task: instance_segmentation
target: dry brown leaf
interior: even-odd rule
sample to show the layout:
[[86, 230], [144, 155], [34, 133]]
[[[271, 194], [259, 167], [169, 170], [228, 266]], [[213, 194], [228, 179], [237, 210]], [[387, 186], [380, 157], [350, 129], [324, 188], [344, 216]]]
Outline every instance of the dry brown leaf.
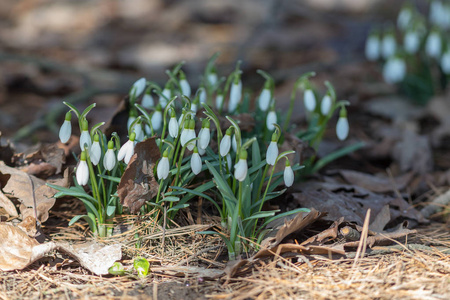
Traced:
[[383, 231], [384, 227], [388, 224], [391, 219], [389, 205], [385, 205], [379, 213], [377, 214], [375, 218], [369, 226], [369, 229], [373, 231], [379, 231], [377, 232]]
[[17, 217], [18, 215], [17, 209], [10, 199], [4, 195], [0, 188], [0, 207], [4, 208], [7, 214], [11, 217]]
[[151, 271], [171, 276], [184, 277], [190, 276], [201, 277], [207, 279], [215, 279], [222, 276], [224, 274], [224, 270], [212, 269], [206, 269], [201, 267], [187, 266], [165, 266], [161, 267], [151, 267]]
[[409, 172], [405, 174], [398, 177], [392, 179], [387, 176], [383, 177], [380, 177], [356, 171], [350, 170], [341, 170], [337, 172], [350, 184], [356, 185], [376, 193], [383, 193], [403, 190], [411, 180], [415, 174], [413, 172]]
[[129, 208], [131, 213], [136, 213], [145, 203], [153, 198], [157, 193], [159, 185], [153, 174], [153, 167], [160, 157], [160, 153], [155, 141], [154, 136], [140, 143], [136, 144], [135, 153], [132, 157], [124, 173], [118, 186], [118, 195], [122, 204], [123, 205]]

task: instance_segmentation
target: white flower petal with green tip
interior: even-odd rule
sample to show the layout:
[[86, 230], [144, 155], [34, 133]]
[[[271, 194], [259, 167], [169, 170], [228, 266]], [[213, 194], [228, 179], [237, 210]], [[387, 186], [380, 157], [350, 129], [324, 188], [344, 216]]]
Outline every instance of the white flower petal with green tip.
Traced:
[[149, 109], [153, 108], [155, 106], [153, 97], [149, 94], [144, 94], [141, 104], [143, 108]]
[[304, 92], [304, 104], [307, 111], [314, 111], [316, 107], [316, 99], [314, 93], [311, 89], [306, 89]]
[[128, 140], [120, 149], [117, 157], [119, 161], [122, 160], [127, 164], [128, 164], [131, 158], [134, 153], [134, 141]]
[[179, 131], [179, 127], [177, 119], [175, 117], [171, 117], [169, 121], [169, 135], [173, 138], [177, 138], [178, 136]]
[[275, 163], [278, 156], [279, 151], [278, 149], [277, 142], [273, 141], [271, 141], [267, 149], [266, 156], [266, 163], [273, 166]]
[[219, 151], [220, 155], [223, 157], [224, 157], [229, 153], [231, 146], [231, 138], [230, 136], [226, 134], [222, 139], [220, 144]]
[[115, 167], [116, 163], [116, 156], [113, 149], [108, 149], [104, 157], [103, 161], [103, 165], [106, 170], [111, 171]]
[[[191, 140], [196, 138], [196, 135], [194, 129], [187, 129], [187, 133], [186, 138], [187, 142]], [[194, 149], [196, 141], [192, 141], [187, 144], [187, 149], [191, 151]]]
[[268, 89], [263, 89], [259, 97], [258, 102], [260, 110], [265, 111], [267, 111], [270, 105], [271, 97], [271, 91]]
[[321, 104], [321, 112], [324, 116], [328, 115], [331, 109], [332, 104], [332, 100], [330, 96], [331, 95], [326, 94], [323, 98]]
[[97, 165], [99, 163], [101, 156], [101, 147], [98, 141], [94, 141], [89, 151], [89, 153], [90, 159], [93, 165]]
[[206, 128], [202, 128], [199, 134], [199, 149], [205, 150], [208, 146], [209, 145], [211, 136], [210, 135], [210, 129], [205, 127]]
[[169, 162], [168, 158], [163, 156], [158, 164], [157, 169], [157, 173], [158, 179], [166, 179], [168, 176], [170, 170], [169, 169]]
[[336, 132], [338, 139], [342, 141], [346, 139], [348, 135], [349, 131], [349, 124], [347, 118], [343, 117], [340, 117], [338, 120], [336, 127]]
[[286, 166], [284, 172], [284, 180], [286, 187], [291, 187], [294, 181], [294, 173], [291, 167], [292, 166]]
[[61, 143], [65, 143], [69, 140], [72, 131], [71, 122], [67, 120], [65, 120], [62, 125], [59, 132], [59, 138], [61, 142]]
[[277, 124], [277, 116], [275, 111], [269, 111], [269, 112], [266, 119], [266, 126], [269, 131], [273, 131], [275, 128], [274, 124]]
[[192, 172], [196, 175], [199, 174], [202, 168], [202, 163], [201, 158], [199, 154], [194, 152], [191, 157], [190, 164], [191, 164], [191, 168]]
[[230, 112], [234, 112], [237, 108], [237, 107], [241, 100], [242, 96], [242, 83], [239, 79], [239, 81], [237, 84], [233, 82], [230, 89], [230, 96], [228, 106], [228, 111]]
[[191, 95], [191, 88], [189, 82], [185, 79], [183, 79], [179, 81], [180, 86], [182, 94], [188, 97], [192, 96]]
[[237, 180], [241, 182], [244, 181], [247, 175], [248, 169], [247, 160], [243, 159], [239, 159], [238, 163], [235, 166], [235, 170], [234, 175]]
[[80, 136], [80, 147], [83, 151], [85, 148], [90, 149], [92, 143], [90, 135], [88, 131], [82, 131], [81, 135]]
[[183, 128], [181, 132], [180, 141], [182, 147], [184, 147], [188, 140], [188, 130], [190, 129]]
[[78, 184], [82, 186], [86, 185], [89, 179], [89, 169], [87, 164], [86, 161], [82, 160], [81, 159], [77, 167], [76, 173], [76, 177]]

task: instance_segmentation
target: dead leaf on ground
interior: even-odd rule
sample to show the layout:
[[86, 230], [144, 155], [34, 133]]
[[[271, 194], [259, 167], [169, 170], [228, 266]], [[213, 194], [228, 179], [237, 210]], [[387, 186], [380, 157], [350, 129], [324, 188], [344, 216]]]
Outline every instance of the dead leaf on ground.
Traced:
[[164, 275], [180, 277], [184, 277], [191, 276], [200, 277], [206, 279], [215, 279], [222, 276], [224, 274], [224, 270], [212, 269], [206, 269], [201, 267], [187, 266], [164, 266], [162, 267], [152, 267], [151, 270], [153, 272], [160, 273]]
[[427, 107], [427, 112], [432, 116], [439, 121], [439, 125], [435, 127], [431, 134], [431, 141], [433, 146], [437, 147], [441, 145], [442, 141], [445, 136], [450, 136], [450, 104], [448, 100], [449, 95], [445, 95], [443, 96], [439, 96], [435, 97], [428, 102]]
[[66, 160], [65, 151], [58, 146], [58, 144], [43, 144], [33, 147], [24, 153], [16, 154], [14, 157], [14, 162], [25, 165], [21, 170], [37, 177], [42, 178], [47, 178], [53, 175], [61, 173], [62, 167]]
[[4, 209], [5, 209], [5, 211], [9, 216], [10, 217], [17, 217], [18, 215], [17, 209], [16, 208], [14, 204], [0, 189], [0, 207]]
[[356, 185], [376, 193], [385, 193], [395, 191], [400, 191], [404, 189], [412, 179], [414, 175], [412, 171], [395, 178], [391, 178], [387, 176], [382, 177], [351, 170], [339, 170], [338, 173], [350, 184]]
[[135, 151], [122, 177], [118, 186], [118, 194], [121, 204], [129, 208], [131, 213], [137, 213], [142, 206], [156, 195], [158, 191], [159, 185], [153, 174], [153, 168], [160, 157], [160, 153], [155, 141], [155, 137], [153, 137], [136, 144]]

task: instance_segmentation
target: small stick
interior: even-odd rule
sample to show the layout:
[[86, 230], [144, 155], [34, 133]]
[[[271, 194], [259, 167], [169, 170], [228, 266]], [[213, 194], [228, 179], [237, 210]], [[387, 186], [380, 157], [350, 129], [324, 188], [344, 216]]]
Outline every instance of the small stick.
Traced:
[[349, 226], [346, 226], [342, 228], [341, 227], [340, 232], [344, 237], [347, 241], [354, 241], [359, 240], [361, 236], [360, 232], [353, 228]]

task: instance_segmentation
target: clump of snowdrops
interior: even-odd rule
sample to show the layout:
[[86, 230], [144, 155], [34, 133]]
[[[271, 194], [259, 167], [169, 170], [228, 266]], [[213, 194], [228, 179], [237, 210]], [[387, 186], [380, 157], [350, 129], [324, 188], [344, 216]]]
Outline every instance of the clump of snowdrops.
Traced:
[[428, 15], [423, 15], [412, 2], [406, 1], [398, 15], [396, 25], [389, 24], [381, 28], [374, 28], [366, 40], [365, 53], [367, 59], [371, 61], [379, 61], [383, 63], [382, 73], [386, 82], [392, 84], [398, 84], [407, 95], [421, 105], [426, 103], [429, 98], [443, 90], [448, 83], [450, 74], [450, 0], [430, 0], [428, 10]]
[[[256, 248], [266, 233], [265, 225], [278, 218], [304, 210], [300, 209], [278, 214], [278, 210], [266, 211], [263, 205], [269, 200], [279, 196], [294, 184], [295, 173], [302, 168], [298, 161], [292, 161], [293, 150], [283, 152], [279, 150], [285, 134], [290, 128], [290, 119], [294, 105], [301, 102], [294, 95], [299, 88], [304, 90], [304, 102], [309, 113], [310, 126], [307, 131], [297, 134], [309, 137], [308, 141], [315, 146], [319, 144], [326, 126], [335, 110], [340, 109], [336, 132], [340, 141], [347, 137], [349, 130], [345, 101], [336, 101], [336, 96], [330, 84], [320, 106], [311, 103], [317, 100], [308, 79], [312, 74], [301, 76], [294, 88], [290, 110], [285, 117], [284, 126], [279, 125], [280, 113], [276, 111], [276, 102], [274, 98], [274, 80], [266, 72], [258, 71], [266, 80], [257, 99], [256, 110], [250, 111], [250, 94], [243, 89], [239, 62], [228, 77], [219, 77], [214, 63], [218, 55], [214, 55], [208, 63], [198, 89], [193, 92], [181, 64], [166, 72], [170, 80], [162, 88], [156, 83], [142, 78], [135, 82], [129, 93], [130, 106], [128, 124], [128, 141], [122, 145], [116, 133], [107, 138], [99, 129], [100, 123], [90, 129], [85, 116], [94, 105], [89, 107], [82, 113], [68, 103], [69, 110], [60, 131], [60, 139], [65, 144], [71, 135], [71, 117], [74, 113], [78, 118], [81, 133], [80, 140], [81, 152], [75, 174], [75, 186], [68, 189], [58, 188], [60, 192], [54, 197], [71, 196], [79, 198], [86, 205], [87, 215], [74, 217], [71, 223], [83, 218], [87, 220], [92, 231], [100, 235], [110, 234], [110, 230], [98, 230], [108, 224], [114, 215], [124, 210], [118, 201], [116, 187], [134, 152], [135, 144], [151, 137], [155, 139], [161, 158], [153, 163], [153, 173], [159, 185], [156, 196], [142, 207], [141, 212], [148, 213], [147, 207], [156, 208], [169, 219], [174, 218], [178, 210], [187, 207], [193, 197], [201, 197], [211, 202], [221, 217], [221, 229], [202, 233], [220, 235], [227, 246], [230, 259], [234, 259], [240, 254]], [[239, 121], [241, 113], [250, 113], [254, 123], [249, 127]]]

